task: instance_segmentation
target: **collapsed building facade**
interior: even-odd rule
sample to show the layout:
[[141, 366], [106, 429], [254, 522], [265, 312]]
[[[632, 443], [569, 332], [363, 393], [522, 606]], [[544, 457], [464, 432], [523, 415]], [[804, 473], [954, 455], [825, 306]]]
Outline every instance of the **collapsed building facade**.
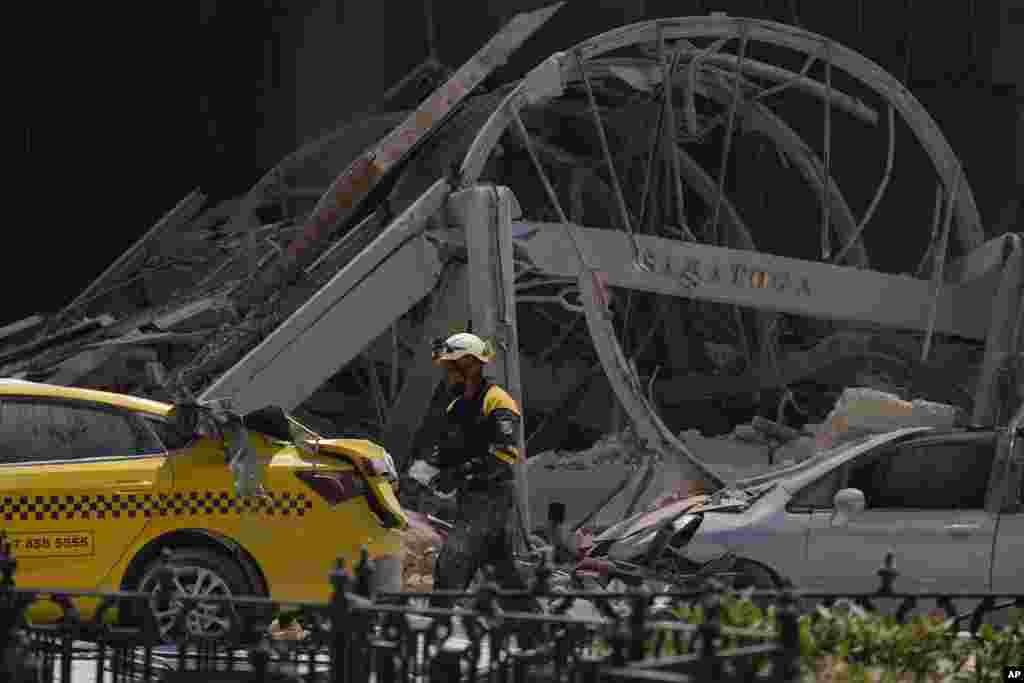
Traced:
[[[718, 437], [759, 415], [798, 430], [822, 420], [844, 386], [865, 383], [959, 407], [980, 424], [1004, 421], [1022, 397], [1022, 250], [1020, 236], [985, 229], [964, 167], [927, 111], [895, 77], [847, 46], [790, 25], [720, 14], [642, 22], [618, 28], [550, 56], [520, 81], [479, 89], [489, 74], [558, 10], [556, 6], [518, 16], [457, 73], [433, 75], [442, 87], [426, 93], [417, 79], [397, 85], [386, 106], [288, 155], [245, 195], [214, 203], [197, 191], [184, 199], [64, 310], [0, 329], [0, 376], [115, 390], [161, 399], [229, 398], [240, 411], [278, 404], [324, 434], [368, 436], [407, 463], [430, 438], [430, 414], [438, 409], [438, 378], [427, 353], [428, 340], [468, 327], [496, 341], [498, 375], [524, 402], [526, 453], [587, 449], [605, 435], [627, 433], [604, 464], [601, 443], [586, 466], [630, 475], [594, 486], [593, 500], [654, 498], [676, 479], [700, 479]], [[843, 169], [851, 140], [880, 157], [875, 178]], [[897, 260], [885, 251], [897, 232], [920, 246], [917, 254]], [[936, 189], [923, 202], [893, 195], [925, 181]], [[769, 196], [757, 179], [760, 174], [790, 178]], [[666, 477], [647, 462], [673, 463], [680, 472]], [[741, 153], [756, 160], [738, 173], [733, 159]]]

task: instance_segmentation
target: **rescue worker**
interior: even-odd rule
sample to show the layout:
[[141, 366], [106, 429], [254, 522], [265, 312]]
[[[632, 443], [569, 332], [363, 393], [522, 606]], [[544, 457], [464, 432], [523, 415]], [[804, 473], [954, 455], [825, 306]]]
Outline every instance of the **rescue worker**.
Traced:
[[[517, 404], [505, 390], [483, 376], [483, 367], [493, 359], [493, 352], [482, 339], [470, 333], [460, 333], [443, 340], [435, 340], [432, 351], [434, 363], [445, 371], [447, 383], [453, 398], [446, 410], [446, 428], [427, 462], [441, 471], [430, 481], [431, 487], [443, 494], [455, 491], [457, 510], [455, 522], [436, 561], [434, 571], [434, 590], [465, 591], [479, 568], [493, 567], [495, 581], [505, 590], [527, 590], [526, 583], [517, 571], [513, 555], [513, 535], [516, 500], [513, 469], [519, 458], [518, 444], [521, 415]], [[540, 605], [532, 598], [504, 600], [503, 608], [510, 611], [537, 611]], [[438, 606], [449, 601], [434, 600]]]

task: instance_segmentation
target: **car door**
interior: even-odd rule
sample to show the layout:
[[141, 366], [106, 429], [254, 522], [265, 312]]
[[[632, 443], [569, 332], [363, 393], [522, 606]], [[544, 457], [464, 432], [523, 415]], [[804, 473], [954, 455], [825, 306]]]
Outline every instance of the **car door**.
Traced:
[[[992, 590], [1007, 593], [1020, 592], [1024, 574], [1024, 434], [1007, 432], [1008, 468], [999, 472], [1007, 477], [1006, 485], [1009, 495], [1007, 500], [1001, 501], [992, 569]], [[1011, 429], [1021, 429], [1022, 419], [1019, 415]]]
[[777, 565], [781, 573], [800, 586], [821, 588], [821, 576], [828, 573], [818, 568], [809, 566], [807, 554], [807, 545], [811, 529], [823, 519], [823, 515], [831, 515], [834, 495], [840, 487], [844, 471], [840, 465], [797, 490], [786, 505], [786, 513], [796, 526], [805, 530], [799, 551], [779, 560]]
[[170, 485], [165, 455], [153, 432], [131, 413], [99, 404], [50, 399], [6, 397], [0, 401], [0, 517], [18, 563], [17, 582], [24, 586], [57, 586], [70, 589], [94, 589], [102, 586], [102, 581], [129, 546], [143, 532], [156, 505], [156, 495]]
[[995, 451], [995, 440], [992, 434], [966, 434], [920, 439], [906, 444], [884, 446], [859, 456], [844, 466], [841, 488], [858, 488], [865, 494], [866, 510], [842, 524], [831, 509], [812, 513], [807, 549], [808, 572], [813, 585], [829, 590], [872, 591], [879, 586], [878, 570], [891, 550], [899, 577], [896, 590], [925, 591], [980, 591], [988, 588], [996, 516], [984, 508]]

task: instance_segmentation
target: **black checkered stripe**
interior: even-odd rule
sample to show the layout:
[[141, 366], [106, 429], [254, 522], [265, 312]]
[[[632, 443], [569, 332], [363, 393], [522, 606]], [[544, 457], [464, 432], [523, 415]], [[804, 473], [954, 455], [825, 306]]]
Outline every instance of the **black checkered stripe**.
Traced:
[[269, 493], [266, 497], [240, 498], [226, 491], [191, 491], [166, 494], [127, 494], [64, 496], [5, 496], [0, 503], [0, 514], [4, 520], [104, 520], [141, 517], [185, 517], [239, 515], [246, 513], [274, 516], [302, 516], [313, 507], [313, 501], [303, 493]]

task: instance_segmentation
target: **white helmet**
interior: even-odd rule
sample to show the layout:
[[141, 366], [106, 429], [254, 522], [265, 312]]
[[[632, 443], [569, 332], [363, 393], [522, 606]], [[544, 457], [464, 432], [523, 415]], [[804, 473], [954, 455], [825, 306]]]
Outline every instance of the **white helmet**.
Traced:
[[490, 346], [481, 338], [471, 333], [458, 333], [447, 338], [435, 340], [432, 350], [434, 363], [439, 364], [445, 361], [453, 361], [468, 355], [477, 358], [481, 363], [488, 364], [493, 358], [493, 352]]

